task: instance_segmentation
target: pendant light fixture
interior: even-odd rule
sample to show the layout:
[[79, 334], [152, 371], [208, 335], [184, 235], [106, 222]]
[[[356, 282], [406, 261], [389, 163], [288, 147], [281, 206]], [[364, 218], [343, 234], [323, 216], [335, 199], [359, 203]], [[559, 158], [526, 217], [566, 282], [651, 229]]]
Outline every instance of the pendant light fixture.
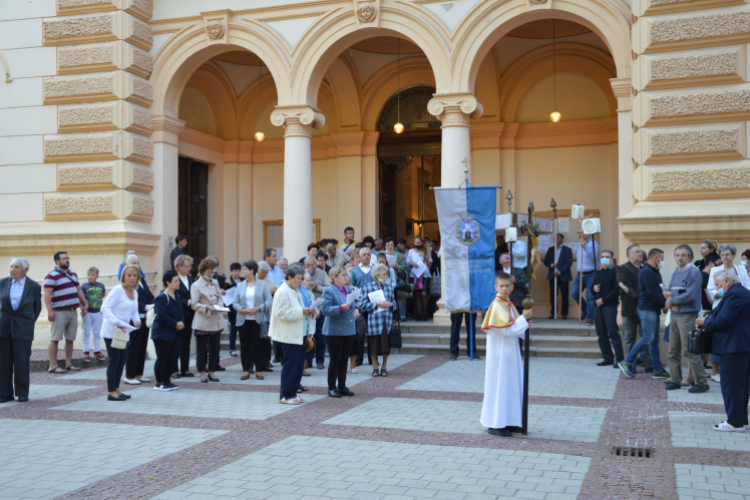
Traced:
[[397, 122], [394, 126], [394, 130], [398, 135], [404, 131], [404, 125], [400, 121], [400, 38], [397, 38], [397, 87]]
[[556, 41], [555, 24], [555, 20], [553, 17], [552, 21], [553, 41], [553, 92], [554, 106], [553, 111], [550, 116], [551, 121], [555, 123], [559, 122], [561, 119], [561, 113], [557, 110], [556, 91]]
[[[259, 74], [258, 78], [259, 86], [259, 108], [258, 123], [260, 127], [261, 116], [262, 112], [262, 65], [259, 65]], [[260, 129], [255, 133], [254, 137], [257, 142], [261, 142], [265, 139], [265, 135]]]

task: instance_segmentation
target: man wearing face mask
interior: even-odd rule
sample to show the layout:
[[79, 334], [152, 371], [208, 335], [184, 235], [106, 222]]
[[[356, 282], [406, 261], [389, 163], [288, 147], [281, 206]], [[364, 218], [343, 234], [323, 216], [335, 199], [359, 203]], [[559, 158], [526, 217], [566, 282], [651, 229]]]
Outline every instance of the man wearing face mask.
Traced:
[[[617, 322], [617, 309], [619, 301], [619, 288], [617, 280], [617, 270], [612, 264], [613, 252], [609, 250], [603, 250], [600, 255], [601, 270], [596, 271], [595, 282], [593, 289], [595, 300], [595, 325], [598, 337], [598, 341], [603, 360], [596, 366], [613, 366], [615, 362], [620, 363], [624, 358], [621, 339]], [[614, 357], [611, 349], [614, 348]]]
[[634, 346], [623, 362], [618, 364], [625, 375], [633, 379], [635, 375], [635, 363], [637, 356], [648, 347], [651, 357], [653, 368], [652, 379], [666, 379], [670, 376], [664, 369], [660, 362], [659, 343], [659, 321], [661, 311], [666, 312], [666, 299], [663, 292], [663, 283], [660, 271], [663, 267], [664, 252], [656, 247], [648, 251], [648, 260], [639, 274], [638, 285], [638, 293], [639, 297], [638, 312], [642, 329], [642, 337]]

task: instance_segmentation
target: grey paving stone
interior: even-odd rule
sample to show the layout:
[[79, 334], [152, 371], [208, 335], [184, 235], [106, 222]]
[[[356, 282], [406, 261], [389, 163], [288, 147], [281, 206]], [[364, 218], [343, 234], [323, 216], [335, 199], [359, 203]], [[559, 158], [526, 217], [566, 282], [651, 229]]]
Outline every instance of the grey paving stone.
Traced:
[[[37, 385], [31, 384], [29, 390], [29, 402], [33, 401], [55, 397], [69, 394], [85, 390], [96, 388], [96, 386], [74, 386], [52, 385]], [[0, 409], [21, 404], [15, 401], [0, 404]]]
[[674, 412], [669, 412], [669, 416], [672, 434], [672, 444], [676, 447], [686, 447], [746, 451], [750, 450], [750, 432], [739, 433], [733, 432], [719, 432], [714, 430], [713, 426], [726, 420], [726, 414], [709, 414], [693, 412]]
[[[240, 364], [227, 367], [226, 371], [217, 374], [223, 384], [253, 385], [262, 386], [280, 386], [280, 379], [281, 367], [278, 363], [274, 367], [274, 372], [264, 372], [264, 380], [257, 380], [253, 375], [246, 381], [239, 380], [243, 372]], [[302, 385], [313, 387], [328, 387], [327, 377], [328, 371], [328, 358], [325, 359], [325, 370], [319, 370], [314, 367], [306, 369], [311, 375], [302, 379]], [[372, 370], [367, 364], [357, 368], [358, 374], [347, 373], [347, 386], [352, 387], [362, 382], [372, 379]], [[419, 355], [393, 355], [388, 358], [387, 369], [389, 373], [402, 365], [423, 357]], [[199, 377], [180, 379], [177, 383], [200, 383]]]
[[[726, 467], [707, 466], [690, 464], [675, 464], [677, 479], [677, 488], [680, 500], [711, 498], [731, 500], [750, 500], [750, 485], [736, 486], [732, 484], [738, 474], [750, 476], [750, 468]], [[705, 481], [708, 476], [716, 481], [709, 484]], [[706, 472], [711, 472], [718, 475], [707, 476]], [[726, 479], [726, 483], [717, 481]]]
[[[426, 445], [411, 445], [397, 443], [293, 436], [246, 456], [203, 477], [222, 477], [234, 470], [244, 470], [247, 478], [254, 481], [228, 488], [219, 483], [209, 485], [196, 479], [182, 486], [156, 496], [154, 500], [169, 500], [175, 498], [175, 491], [192, 500], [182, 492], [193, 492], [219, 499], [222, 494], [239, 492], [237, 498], [305, 498], [317, 498], [328, 500], [340, 498], [368, 500], [436, 498], [443, 499], [474, 499], [497, 498], [497, 493], [488, 494], [488, 490], [503, 491], [507, 497], [551, 499], [566, 496], [556, 489], [550, 493], [550, 485], [528, 482], [525, 476], [516, 474], [524, 464], [532, 470], [540, 466], [539, 455], [507, 450], [471, 449]], [[462, 475], [452, 476], [452, 482], [425, 480], [425, 475], [417, 473], [424, 480], [416, 482], [409, 474], [398, 474], [415, 462], [426, 462], [428, 468], [445, 463], [442, 459], [456, 451], [479, 458], [498, 457], [500, 453], [509, 460], [508, 478], [484, 479], [482, 483]], [[333, 467], [339, 474], [331, 474], [332, 482], [316, 487], [301, 488], [295, 493], [283, 493], [274, 487], [262, 488], [274, 478], [284, 480], [274, 485], [293, 485], [299, 489], [299, 479], [307, 477], [308, 470], [303, 470], [288, 460], [277, 458], [300, 445], [306, 450], [315, 449], [315, 454], [308, 456], [308, 464], [317, 467], [313, 471], [321, 477], [325, 469]], [[352, 487], [353, 483], [341, 480], [345, 475], [341, 471], [348, 462], [350, 457], [340, 454], [341, 450], [347, 450], [367, 459], [357, 464], [358, 484], [363, 484], [367, 478], [384, 479], [389, 481], [373, 481], [374, 489], [366, 491]], [[588, 468], [590, 458], [549, 454], [547, 458], [559, 461], [561, 466]], [[380, 470], [369, 458], [378, 453], [388, 456], [387, 461], [393, 469], [389, 471]], [[280, 474], [266, 476], [264, 481], [255, 474], [260, 467]], [[583, 481], [582, 477], [576, 483], [579, 488]], [[384, 471], [387, 477], [381, 477]]]
[[[604, 370], [588, 360], [557, 358], [530, 358], [529, 392], [530, 396], [541, 396], [575, 398], [612, 399], [621, 372], [614, 370]], [[450, 392], [463, 392], [484, 393], [484, 380], [485, 360], [471, 361], [464, 359], [445, 364], [397, 388], [403, 390]]]
[[[49, 499], [104, 479], [110, 475], [125, 471], [159, 458], [196, 445], [225, 433], [219, 430], [207, 431], [161, 427], [146, 427], [85, 422], [67, 422], [43, 420], [25, 420], [3, 419], [1, 424], [0, 441], [0, 470], [5, 470], [24, 457], [32, 459], [36, 479], [29, 482], [19, 474], [0, 475], [0, 498], [7, 500], [32, 498]], [[39, 446], [40, 443], [79, 443], [87, 441], [96, 436], [96, 446], [113, 450], [117, 455], [117, 460], [106, 468], [92, 469], [88, 474], [81, 474], [79, 470], [80, 461], [55, 452], [51, 457], [49, 446]], [[139, 446], [144, 452], [138, 456], [127, 452], [125, 444]], [[54, 478], [62, 475], [64, 480]]]
[[[144, 414], [157, 415], [178, 415], [195, 417], [261, 420], [287, 412], [299, 407], [279, 404], [279, 393], [269, 393], [218, 391], [200, 391], [185, 389], [169, 392], [154, 391], [149, 388], [140, 388], [127, 393], [133, 396], [131, 400], [117, 405], [107, 401], [105, 397], [76, 402], [53, 408], [54, 410], [87, 411]], [[305, 395], [305, 405], [325, 396]]]
[[[479, 422], [482, 403], [404, 398], [376, 398], [328, 420], [323, 424], [365, 427], [392, 428], [456, 433], [481, 434], [487, 431]], [[545, 405], [529, 405], [529, 437], [571, 441], [596, 442], [607, 410], [600, 408], [591, 408]], [[562, 464], [549, 465], [549, 459], [529, 458], [529, 463], [537, 463], [535, 470], [547, 470], [560, 471]], [[464, 470], [486, 471], [489, 466], [467, 464], [460, 468]], [[455, 463], [455, 457], [436, 457], [437, 462], [444, 461]]]
[[[106, 367], [104, 368], [90, 369], [82, 370], [81, 372], [71, 373], [64, 375], [58, 377], [62, 380], [99, 380], [106, 381]], [[145, 361], [144, 370], [144, 376], [149, 377], [153, 382], [153, 369], [155, 361], [150, 359]], [[222, 351], [220, 359], [232, 359], [229, 355], [227, 351]], [[190, 359], [190, 365], [193, 370], [195, 369], [195, 358], [193, 355]]]

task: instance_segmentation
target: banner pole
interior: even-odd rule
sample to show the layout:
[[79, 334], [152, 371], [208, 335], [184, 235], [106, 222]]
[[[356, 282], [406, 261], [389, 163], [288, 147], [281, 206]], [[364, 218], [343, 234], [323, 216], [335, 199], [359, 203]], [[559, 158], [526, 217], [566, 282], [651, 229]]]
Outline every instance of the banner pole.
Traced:
[[557, 242], [558, 224], [557, 211], [556, 207], [557, 205], [554, 199], [552, 199], [551, 204], [553, 211], [553, 223], [554, 241], [553, 245], [555, 258], [554, 260], [555, 268], [553, 273], [554, 283], [553, 282], [554, 290], [554, 302], [552, 306], [554, 311], [553, 316], [556, 321], [557, 319], [558, 309], [557, 305], [558, 305], [558, 256]]
[[469, 340], [470, 360], [473, 361], [474, 359], [474, 344], [473, 340], [474, 322], [472, 318], [472, 314], [470, 311], [468, 314], [469, 331], [467, 332], [469, 336]]

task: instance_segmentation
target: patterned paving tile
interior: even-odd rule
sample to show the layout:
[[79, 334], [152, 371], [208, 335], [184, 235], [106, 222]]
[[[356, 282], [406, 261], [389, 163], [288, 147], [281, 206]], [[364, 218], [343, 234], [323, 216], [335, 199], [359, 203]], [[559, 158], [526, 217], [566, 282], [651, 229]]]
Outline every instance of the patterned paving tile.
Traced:
[[576, 499], [590, 463], [590, 458], [566, 455], [479, 448], [467, 448], [311, 437], [292, 436], [194, 480], [154, 497], [158, 500], [183, 500], [245, 498], [274, 500], [279, 499], [300, 500], [308, 498], [327, 500], [336, 498], [386, 500], [395, 499], [440, 498], [463, 500], [482, 500], [516, 498], [571, 500]]
[[[38, 385], [32, 384], [29, 389], [29, 402], [65, 395], [85, 390], [96, 388], [96, 386], [74, 386], [52, 385]], [[10, 407], [20, 404], [17, 401], [0, 404], [0, 408]]]
[[[265, 379], [261, 381], [252, 376], [246, 381], [238, 380], [243, 372], [241, 364], [228, 366], [225, 372], [216, 373], [222, 383], [246, 385], [280, 386], [281, 364], [275, 364], [273, 372], [263, 374]], [[323, 371], [316, 368], [308, 368], [307, 370], [311, 375], [302, 379], [302, 385], [312, 387], [322, 387], [327, 388], [328, 358], [324, 361], [326, 367]], [[354, 374], [347, 373], [347, 386], [350, 387], [373, 378], [371, 366], [365, 364], [357, 368], [358, 373]], [[388, 358], [387, 370], [390, 377], [394, 370], [407, 363], [423, 357], [419, 355], [393, 355]], [[180, 379], [179, 383], [200, 383], [199, 377]]]
[[[42, 420], [24, 420], [2, 419], [0, 423], [2, 430], [0, 436], [0, 496], [3, 500], [24, 499], [49, 499], [178, 451], [185, 449], [222, 435], [226, 431], [107, 424], [84, 422], [65, 422]], [[96, 446], [88, 447], [84, 453], [67, 454], [64, 446], [57, 446], [52, 443], [64, 443], [73, 447], [82, 442], [90, 442], [95, 436]]]
[[724, 405], [721, 389], [719, 384], [709, 380], [709, 386], [710, 388], [708, 392], [697, 394], [688, 392], [687, 387], [679, 390], [667, 391], [667, 395], [668, 401], [674, 402], [685, 403]]
[[719, 432], [714, 430], [713, 426], [726, 420], [726, 414], [709, 414], [694, 412], [679, 412], [671, 411], [669, 415], [672, 433], [672, 444], [676, 447], [688, 447], [743, 451], [750, 452], [750, 432], [739, 433], [731, 432]]
[[731, 500], [750, 500], [750, 468], [710, 466], [683, 464], [675, 464], [677, 476], [677, 487], [680, 500], [718, 499]]
[[[62, 375], [58, 376], [57, 379], [62, 380], [99, 380], [106, 381], [106, 366], [105, 368], [87, 369], [83, 370], [80, 372]], [[153, 369], [155, 360], [146, 360], [144, 367], [144, 375], [152, 379], [153, 382]], [[227, 353], [222, 352], [221, 360], [232, 359]], [[190, 357], [190, 365], [193, 370], [195, 367], [195, 357]]]
[[[536, 396], [579, 398], [612, 399], [621, 372], [608, 367], [598, 367], [590, 360], [584, 359], [530, 358], [529, 395]], [[404, 390], [483, 393], [485, 359], [477, 361], [460, 360], [444, 364], [437, 368], [397, 388]]]
[[[53, 408], [56, 410], [128, 413], [158, 415], [170, 415], [194, 417], [263, 420], [300, 407], [279, 404], [279, 393], [269, 393], [218, 391], [200, 391], [185, 389], [169, 392], [155, 391], [149, 388], [140, 388], [127, 392], [133, 398], [124, 402], [113, 403], [102, 397], [76, 402]], [[308, 403], [325, 397], [305, 394], [303, 398]]]
[[[425, 400], [406, 398], [377, 398], [324, 422], [324, 424], [416, 430], [425, 431], [479, 434], [485, 433], [487, 429], [479, 424], [482, 403], [435, 400]], [[544, 405], [529, 405], [529, 437], [596, 443], [607, 409]]]

